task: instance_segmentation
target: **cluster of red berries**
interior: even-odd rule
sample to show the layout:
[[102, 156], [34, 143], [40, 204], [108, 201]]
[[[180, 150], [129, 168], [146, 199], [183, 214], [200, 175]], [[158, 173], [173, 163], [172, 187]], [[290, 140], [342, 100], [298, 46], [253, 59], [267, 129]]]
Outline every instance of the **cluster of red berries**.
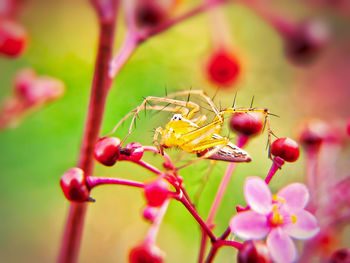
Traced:
[[123, 148], [120, 146], [121, 142], [119, 138], [113, 137], [103, 137], [99, 139], [95, 146], [94, 152], [95, 158], [97, 161], [106, 166], [112, 166], [118, 161], [127, 161], [138, 162], [142, 158], [144, 151], [142, 145], [138, 143], [129, 143]]
[[[230, 121], [230, 128], [242, 136], [250, 137], [254, 136], [258, 134], [262, 131], [264, 119], [262, 114], [257, 112], [251, 112], [247, 113], [234, 113]], [[293, 140], [289, 138], [279, 138], [272, 143], [271, 148], [271, 154], [277, 157], [281, 158], [285, 161], [290, 162], [294, 162], [298, 159], [300, 154], [300, 150], [298, 144]]]

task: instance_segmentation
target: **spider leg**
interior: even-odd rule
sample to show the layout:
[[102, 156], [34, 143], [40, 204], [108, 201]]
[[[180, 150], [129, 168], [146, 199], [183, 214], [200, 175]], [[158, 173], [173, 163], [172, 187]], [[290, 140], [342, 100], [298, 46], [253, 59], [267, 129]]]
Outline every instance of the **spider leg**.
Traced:
[[149, 101], [154, 101], [160, 103], [166, 103], [176, 105], [176, 107], [170, 107], [158, 105], [148, 105], [147, 108], [149, 110], [156, 110], [161, 111], [161, 110], [180, 113], [182, 116], [187, 115], [190, 111], [197, 113], [200, 109], [199, 105], [190, 101], [186, 102], [184, 101], [168, 98], [154, 97], [150, 96], [145, 98], [141, 104], [137, 107], [124, 116], [116, 125], [111, 132], [110, 131], [107, 135], [113, 134], [118, 128], [122, 123], [126, 121], [126, 119], [133, 115], [129, 128], [128, 133], [125, 137], [122, 142], [123, 143], [131, 133], [135, 121], [138, 116], [139, 112], [146, 109], [146, 104], [151, 102]]
[[161, 145], [160, 145], [158, 141], [159, 133], [161, 136], [162, 132], [162, 129], [163, 131], [162, 127], [159, 127], [155, 130], [153, 142], [155, 146], [158, 150], [158, 152], [162, 154], [163, 156], [163, 149]]
[[[201, 97], [206, 101], [208, 105], [210, 105], [217, 117], [218, 118], [220, 119], [221, 117], [219, 114], [220, 111], [218, 109], [210, 97], [202, 90], [190, 90], [186, 91], [181, 91], [174, 93], [168, 95], [167, 98], [172, 98], [178, 96], [180, 96], [191, 95], [191, 94], [200, 96]], [[187, 117], [190, 119], [194, 116], [196, 112], [194, 112], [193, 110], [188, 113]]]

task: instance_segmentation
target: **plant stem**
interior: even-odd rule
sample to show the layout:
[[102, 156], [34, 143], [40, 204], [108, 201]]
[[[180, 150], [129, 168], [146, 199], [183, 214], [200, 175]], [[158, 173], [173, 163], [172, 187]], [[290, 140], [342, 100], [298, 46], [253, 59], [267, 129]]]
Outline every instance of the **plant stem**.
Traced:
[[269, 184], [271, 180], [276, 173], [283, 165], [285, 161], [282, 159], [278, 157], [276, 157], [273, 159], [273, 163], [265, 180], [266, 184]]
[[203, 230], [209, 237], [212, 242], [214, 242], [216, 241], [216, 237], [215, 236], [207, 225], [190, 203], [187, 200], [184, 196], [183, 196], [178, 199], [178, 200], [184, 205], [194, 218], [199, 224]]
[[145, 241], [150, 243], [153, 244], [155, 243], [157, 235], [158, 235], [160, 225], [163, 219], [168, 207], [170, 200], [171, 199], [169, 199], [164, 202], [159, 210], [157, 215], [147, 234]]
[[[229, 164], [226, 170], [224, 177], [223, 177], [217, 192], [210, 210], [209, 213], [206, 223], [210, 226], [212, 225], [216, 214], [221, 202], [229, 182], [233, 174], [233, 172], [236, 166], [236, 163], [229, 163]], [[202, 237], [198, 261], [199, 263], [203, 262], [206, 246], [207, 238], [205, 234], [206, 233], [202, 233]], [[249, 137], [242, 135], [241, 134], [238, 138], [237, 142], [237, 146], [241, 148], [242, 148], [247, 144], [249, 140], [248, 139]], [[215, 257], [215, 252], [214, 255]]]
[[118, 185], [123, 185], [136, 187], [143, 188], [144, 186], [144, 184], [142, 183], [130, 180], [121, 179], [119, 178], [93, 177], [89, 176], [91, 177], [87, 177], [86, 180], [88, 187], [91, 189], [99, 185], [113, 184]]
[[[86, 176], [92, 176], [94, 162], [93, 157], [93, 153], [94, 145], [98, 138], [103, 117], [105, 103], [108, 90], [112, 82], [108, 75], [109, 62], [111, 58], [113, 49], [115, 27], [116, 15], [118, 4], [118, 0], [112, 0], [108, 2], [110, 8], [114, 10], [113, 14], [109, 13], [105, 17], [103, 12], [105, 9], [98, 10], [99, 22], [99, 40], [93, 80], [92, 84], [90, 100], [82, 143], [78, 165], [84, 172]], [[71, 203], [58, 259], [58, 263], [72, 263], [77, 262], [83, 230], [85, 216], [87, 205], [86, 203]], [[94, 2], [96, 8], [98, 2]]]

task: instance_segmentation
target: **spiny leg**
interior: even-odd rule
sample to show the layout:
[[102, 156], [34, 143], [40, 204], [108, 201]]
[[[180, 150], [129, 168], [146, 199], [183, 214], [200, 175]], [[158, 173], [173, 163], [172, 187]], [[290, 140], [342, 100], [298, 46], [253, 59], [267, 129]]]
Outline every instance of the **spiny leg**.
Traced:
[[[173, 98], [177, 96], [191, 95], [191, 94], [200, 96], [205, 99], [205, 100], [211, 107], [218, 118], [220, 118], [218, 109], [210, 97], [202, 90], [189, 90], [187, 91], [181, 91], [167, 95], [166, 98]], [[196, 112], [193, 112], [193, 110], [189, 112], [187, 117], [190, 119], [194, 116]]]
[[[177, 112], [183, 115], [187, 115], [190, 110], [187, 108], [192, 108], [191, 112], [192, 111], [199, 112], [200, 108], [196, 103], [190, 102], [186, 102], [178, 100], [168, 98], [154, 97], [148, 96], [150, 97], [145, 98], [141, 104], [137, 107], [131, 111], [120, 120], [110, 133], [106, 134], [109, 135], [115, 133], [115, 132], [124, 121], [129, 117], [133, 115], [133, 117], [129, 127], [128, 133], [125, 137], [122, 142], [123, 143], [131, 133], [132, 132], [132, 128], [135, 122], [136, 118], [141, 110], [146, 110], [146, 109], [163, 111]], [[156, 102], [172, 104], [179, 106], [177, 107], [170, 107], [158, 105], [146, 105], [151, 101], [156, 101]]]
[[162, 129], [163, 131], [162, 127], [158, 127], [155, 131], [154, 135], [153, 142], [155, 146], [158, 150], [158, 152], [160, 152], [163, 156], [163, 147], [159, 144], [158, 139], [160, 133], [161, 136], [162, 132]]

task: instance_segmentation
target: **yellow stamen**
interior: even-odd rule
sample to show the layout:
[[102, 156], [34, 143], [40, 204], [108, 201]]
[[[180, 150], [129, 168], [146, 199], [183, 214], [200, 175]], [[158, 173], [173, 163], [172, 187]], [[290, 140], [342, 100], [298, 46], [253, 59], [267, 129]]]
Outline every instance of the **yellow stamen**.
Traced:
[[292, 222], [293, 224], [297, 222], [297, 217], [296, 216], [292, 214], [291, 216]]
[[283, 216], [277, 211], [276, 211], [272, 213], [274, 214], [273, 215], [271, 219], [271, 223], [275, 225], [278, 225], [283, 224]]

